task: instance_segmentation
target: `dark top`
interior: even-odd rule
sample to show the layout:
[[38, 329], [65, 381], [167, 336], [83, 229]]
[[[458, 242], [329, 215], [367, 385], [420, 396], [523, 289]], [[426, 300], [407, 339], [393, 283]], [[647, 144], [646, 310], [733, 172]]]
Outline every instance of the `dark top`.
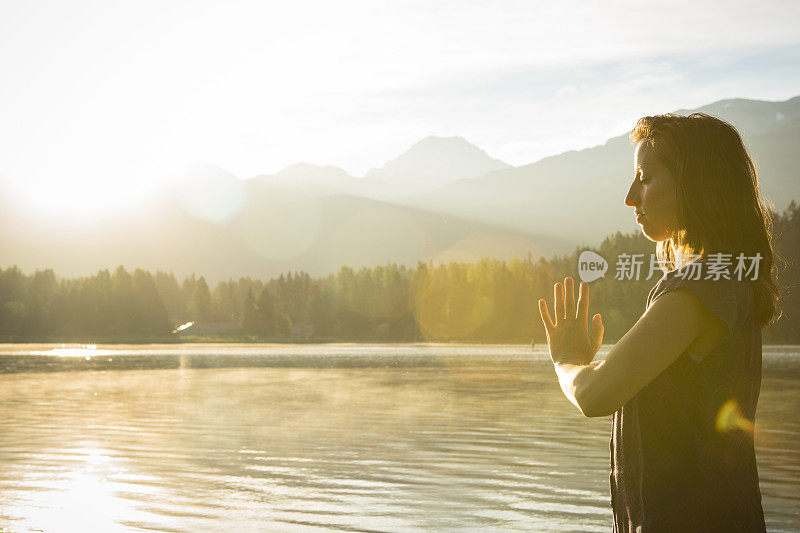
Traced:
[[728, 324], [728, 332], [714, 350], [699, 361], [686, 352], [613, 415], [611, 446], [611, 495], [615, 532], [650, 533], [654, 532], [725, 531], [765, 532], [752, 432], [761, 380], [761, 330], [754, 316], [754, 296], [750, 281], [733, 279], [690, 279], [685, 268], [665, 273], [648, 295], [647, 308], [661, 295], [671, 290], [686, 289], [695, 294], [710, 313]]

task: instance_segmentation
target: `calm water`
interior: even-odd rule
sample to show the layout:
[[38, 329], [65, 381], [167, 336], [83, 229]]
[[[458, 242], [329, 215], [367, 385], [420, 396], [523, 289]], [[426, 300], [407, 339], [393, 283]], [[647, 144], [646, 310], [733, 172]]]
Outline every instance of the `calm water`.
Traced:
[[[256, 345], [104, 346], [93, 349], [54, 345], [0, 345], [0, 398], [0, 531], [194, 531], [610, 531], [609, 462], [610, 418], [585, 419], [562, 396], [545, 352], [522, 346], [419, 345], [376, 345], [278, 346]], [[769, 531], [800, 531], [800, 347], [765, 347], [765, 373], [755, 432], [764, 508]]]

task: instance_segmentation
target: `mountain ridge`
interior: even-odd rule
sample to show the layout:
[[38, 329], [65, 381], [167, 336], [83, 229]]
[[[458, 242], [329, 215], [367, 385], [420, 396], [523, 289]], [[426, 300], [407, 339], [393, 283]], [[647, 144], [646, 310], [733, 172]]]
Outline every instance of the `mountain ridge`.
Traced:
[[495, 169], [510, 168], [509, 164], [490, 156], [482, 149], [459, 136], [445, 137], [427, 136], [393, 159], [387, 162], [381, 168], [372, 168], [365, 174], [364, 178], [403, 184], [412, 192], [439, 187], [458, 179], [474, 177]]
[[[406, 199], [403, 203], [494, 223], [510, 229], [537, 228], [540, 233], [557, 234], [581, 242], [597, 242], [617, 231], [639, 231], [629, 208], [625, 206], [623, 200], [630, 182], [633, 147], [626, 133], [609, 139], [603, 144], [546, 157], [532, 163], [508, 169], [492, 171], [472, 179], [457, 180], [437, 190], [421, 193]], [[743, 138], [758, 167], [760, 189], [767, 200], [772, 200], [777, 210], [785, 209], [791, 199], [800, 199], [800, 155], [794, 147], [800, 144], [800, 96], [785, 101], [775, 102], [741, 99], [731, 99], [715, 102], [697, 109], [718, 110], [717, 116], [729, 121], [743, 133]], [[696, 110], [683, 110], [685, 114]]]
[[[572, 251], [577, 244], [597, 243], [615, 231], [635, 232], [639, 229], [623, 199], [631, 178], [632, 147], [625, 133], [592, 147], [564, 152], [513, 168], [460, 137], [426, 137], [429, 149], [443, 139], [450, 147], [463, 147], [493, 169], [451, 182], [439, 172], [416, 193], [390, 180], [353, 177], [339, 167], [298, 162], [273, 175], [259, 175], [244, 181], [215, 164], [201, 164], [170, 192], [155, 197], [142, 212], [112, 216], [94, 224], [32, 213], [0, 193], [0, 247], [5, 265], [18, 264], [24, 269], [54, 268], [65, 275], [87, 275], [112, 265], [171, 270], [178, 274], [201, 271], [211, 279], [244, 276], [264, 277], [288, 270], [304, 270], [319, 276], [343, 266], [373, 266], [391, 261], [406, 264], [432, 260], [471, 260], [484, 255], [505, 258], [522, 255], [545, 256]], [[717, 101], [697, 109], [715, 110], [745, 132], [745, 140], [758, 165], [762, 189], [781, 211], [791, 199], [800, 199], [800, 96], [781, 102], [734, 99]], [[453, 164], [440, 154], [444, 167], [457, 169], [463, 162]]]

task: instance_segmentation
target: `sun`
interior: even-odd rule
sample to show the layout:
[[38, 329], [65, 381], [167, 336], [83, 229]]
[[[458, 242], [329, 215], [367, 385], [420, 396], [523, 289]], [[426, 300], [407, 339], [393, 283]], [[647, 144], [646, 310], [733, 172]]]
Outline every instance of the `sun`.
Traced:
[[134, 203], [130, 197], [126, 197], [123, 191], [108, 190], [85, 184], [62, 185], [58, 184], [44, 184], [31, 187], [15, 187], [12, 194], [25, 208], [36, 214], [44, 216], [50, 215], [83, 218], [92, 218], [104, 215], [119, 209], [132, 207]]
[[51, 169], [47, 172], [32, 173], [23, 177], [15, 176], [5, 178], [0, 185], [0, 190], [19, 208], [30, 214], [45, 218], [81, 220], [95, 220], [141, 209], [154, 194], [174, 182], [175, 164], [171, 162], [161, 162], [157, 165], [132, 167], [121, 162], [118, 167], [108, 166], [107, 172], [96, 169]]

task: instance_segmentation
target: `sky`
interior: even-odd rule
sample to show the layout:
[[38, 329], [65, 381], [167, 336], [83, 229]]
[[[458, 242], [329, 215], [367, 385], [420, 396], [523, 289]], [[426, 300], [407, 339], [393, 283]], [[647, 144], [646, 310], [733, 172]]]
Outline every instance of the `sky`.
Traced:
[[335, 165], [358, 177], [392, 159], [426, 136], [460, 136], [513, 166], [530, 163], [549, 155], [600, 144], [629, 130], [639, 116], [699, 106], [732, 97], [782, 101], [800, 93], [800, 2], [792, 1], [515, 1], [252, 1], [60, 1], [0, 2], [0, 179], [47, 209], [110, 209], [141, 198], [194, 162], [211, 162], [243, 178], [278, 171], [297, 162]]

